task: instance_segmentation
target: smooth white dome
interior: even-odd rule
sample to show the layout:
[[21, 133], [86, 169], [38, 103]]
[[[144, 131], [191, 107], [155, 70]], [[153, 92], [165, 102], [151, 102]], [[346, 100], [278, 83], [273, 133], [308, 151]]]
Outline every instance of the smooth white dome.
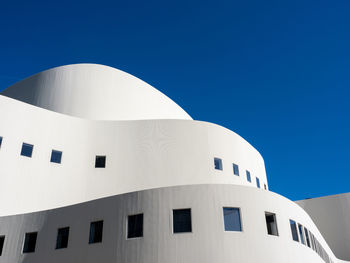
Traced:
[[129, 74], [117, 69], [107, 66], [95, 64], [74, 64], [53, 68], [34, 75], [19, 82], [11, 86], [1, 93], [3, 95], [43, 108], [57, 112], [77, 117], [94, 120], [131, 120], [154, 119], [192, 119], [185, 111], [169, 98], [159, 91], [143, 81]]

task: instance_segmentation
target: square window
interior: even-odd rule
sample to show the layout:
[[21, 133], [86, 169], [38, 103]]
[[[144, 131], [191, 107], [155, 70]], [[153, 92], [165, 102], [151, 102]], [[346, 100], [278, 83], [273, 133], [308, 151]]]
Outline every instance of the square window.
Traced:
[[35, 252], [36, 243], [37, 237], [37, 232], [33, 232], [31, 233], [26, 233], [25, 236], [24, 244], [23, 249], [23, 253], [30, 253]]
[[0, 149], [1, 147], [3, 138], [4, 137], [0, 136]]
[[143, 214], [137, 214], [135, 215], [130, 215], [128, 216], [127, 231], [127, 238], [133, 238], [142, 237], [143, 235]]
[[222, 159], [218, 158], [215, 157], [214, 160], [214, 166], [216, 170], [223, 170]]
[[0, 236], [0, 255], [1, 257], [4, 245], [5, 240], [5, 236]]
[[62, 153], [61, 151], [53, 150], [52, 150], [50, 162], [57, 163], [61, 163]]
[[106, 162], [106, 156], [96, 156], [95, 163], [95, 168], [105, 168]]
[[34, 146], [30, 144], [24, 143], [22, 144], [21, 155], [23, 155], [21, 156], [32, 157], [33, 148]]
[[260, 181], [258, 177], [256, 177], [256, 183], [258, 188], [260, 188]]
[[296, 222], [294, 220], [290, 220], [290, 224], [292, 236], [293, 240], [299, 242], [299, 239], [297, 229]]
[[98, 243], [102, 242], [103, 226], [103, 222], [102, 220], [100, 221], [91, 222], [90, 227], [89, 244]]
[[242, 231], [241, 223], [240, 210], [239, 208], [225, 207], [224, 206], [223, 211], [224, 221], [225, 231]]
[[246, 175], [248, 183], [249, 182], [251, 182], [251, 176], [249, 171], [246, 171]]
[[57, 249], [67, 248], [68, 246], [69, 231], [69, 227], [65, 227], [63, 228], [59, 228], [57, 233], [56, 248]]
[[234, 175], [240, 176], [239, 175], [239, 169], [238, 165], [237, 165], [233, 163], [233, 171]]
[[273, 213], [265, 212], [265, 216], [267, 228], [267, 231], [269, 235], [273, 235], [278, 236], [278, 230], [277, 226], [276, 215]]
[[174, 210], [173, 211], [173, 233], [179, 233], [192, 232], [191, 213], [191, 209], [176, 209]]

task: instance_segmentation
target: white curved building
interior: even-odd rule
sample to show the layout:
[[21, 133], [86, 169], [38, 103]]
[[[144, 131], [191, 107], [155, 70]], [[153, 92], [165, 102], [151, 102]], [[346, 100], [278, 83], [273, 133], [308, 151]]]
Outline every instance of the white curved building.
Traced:
[[[54, 68], [37, 74], [11, 86], [0, 94], [0, 253], [0, 262], [116, 262], [120, 263], [271, 262], [350, 262], [349, 235], [332, 235], [332, 227], [343, 228], [350, 233], [350, 225], [347, 220], [336, 226], [330, 226], [332, 220], [318, 217], [323, 208], [322, 202], [312, 211], [269, 191], [264, 162], [259, 152], [237, 134], [218, 125], [194, 120], [172, 100], [146, 83], [122, 71], [106, 66], [91, 64], [78, 64]], [[349, 196], [344, 196], [339, 207], [350, 206]], [[304, 207], [312, 199], [298, 202]]]

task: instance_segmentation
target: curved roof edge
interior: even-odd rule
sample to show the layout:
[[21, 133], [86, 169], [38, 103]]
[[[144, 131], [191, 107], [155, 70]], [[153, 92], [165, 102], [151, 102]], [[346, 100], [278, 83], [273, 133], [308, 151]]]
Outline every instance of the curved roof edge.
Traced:
[[43, 108], [53, 111], [81, 118], [96, 120], [130, 120], [153, 119], [193, 119], [184, 110], [168, 97], [147, 83], [127, 73], [112, 67], [96, 64], [73, 64], [53, 68], [36, 74], [16, 83], [3, 91], [2, 95]]

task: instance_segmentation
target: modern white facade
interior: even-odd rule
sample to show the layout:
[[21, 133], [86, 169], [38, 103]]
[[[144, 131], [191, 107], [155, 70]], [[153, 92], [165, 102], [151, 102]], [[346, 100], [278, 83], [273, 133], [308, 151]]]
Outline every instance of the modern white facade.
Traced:
[[[303, 201], [298, 202], [301, 206], [279, 195], [269, 191], [263, 158], [250, 144], [234, 132], [215, 124], [194, 120], [172, 100], [146, 83], [126, 73], [110, 67], [92, 64], [79, 64], [54, 68], [37, 74], [11, 86], [0, 95], [0, 262], [130, 262], [134, 263], [243, 262], [350, 262], [349, 235], [332, 235], [332, 220], [318, 218], [319, 214], [307, 208]], [[341, 204], [347, 208], [343, 215], [349, 215], [349, 197], [342, 199]], [[349, 221], [342, 221], [342, 227], [350, 231]], [[316, 210], [322, 210], [322, 201]]]

